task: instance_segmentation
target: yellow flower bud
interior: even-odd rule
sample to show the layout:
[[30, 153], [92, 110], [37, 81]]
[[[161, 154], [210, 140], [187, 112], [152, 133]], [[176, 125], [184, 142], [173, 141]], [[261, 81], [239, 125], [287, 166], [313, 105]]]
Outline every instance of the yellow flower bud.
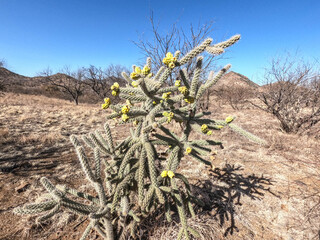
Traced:
[[167, 174], [169, 178], [173, 178], [175, 175], [170, 169]]
[[164, 170], [166, 171], [164, 171], [161, 173], [161, 177], [164, 178], [168, 176], [168, 171]]
[[181, 87], [178, 88], [178, 89], [183, 95], [187, 95], [188, 94], [188, 90], [187, 87], [183, 86]]
[[231, 116], [229, 116], [225, 119], [226, 123], [230, 123], [235, 119]]
[[141, 68], [139, 67], [135, 67], [135, 73], [140, 74], [141, 74]]
[[134, 88], [135, 86], [135, 88], [139, 86], [139, 85], [136, 81], [132, 81], [132, 83], [131, 83]]
[[167, 58], [173, 58], [173, 54], [170, 52], [169, 51], [166, 55]]
[[111, 103], [110, 98], [106, 98], [104, 99], [105, 103], [103, 104], [102, 105], [102, 109], [105, 109], [109, 107], [110, 103]]
[[210, 135], [208, 136], [212, 135], [212, 130], [208, 130], [210, 131], [207, 131], [207, 135]]
[[187, 147], [186, 149], [186, 153], [187, 155], [191, 153], [192, 152], [192, 148], [191, 147]]
[[129, 118], [127, 114], [122, 114], [122, 118], [121, 116], [123, 122], [127, 122]]
[[130, 75], [131, 78], [135, 80], [139, 79], [140, 76], [138, 76], [140, 75], [135, 72], [132, 72]]
[[162, 62], [167, 65], [171, 62], [169, 58], [165, 57], [166, 58], [163, 58]]
[[108, 107], [108, 105], [106, 104], [102, 104], [101, 107], [103, 109], [107, 109]]
[[117, 96], [118, 92], [114, 90], [113, 89], [112, 94], [113, 96]]
[[177, 80], [176, 82], [175, 80], [175, 85], [176, 87], [180, 87], [181, 85], [181, 80]]
[[165, 111], [164, 111], [162, 115], [167, 117], [169, 113]]
[[142, 69], [142, 74], [147, 75], [149, 74], [151, 69], [147, 66], [143, 66], [145, 67]]
[[156, 101], [153, 101], [153, 105], [156, 105], [157, 104]]
[[121, 110], [121, 111], [123, 114], [127, 114], [129, 112], [130, 108], [130, 107], [126, 105], [127, 106], [123, 106]]
[[116, 87], [116, 89], [119, 89], [120, 85], [119, 87], [119, 84], [116, 82], [112, 85]]
[[208, 126], [205, 124], [204, 123], [201, 127], [201, 131], [204, 133], [206, 133], [208, 129]]
[[171, 92], [166, 92], [168, 93], [163, 93], [162, 98], [167, 100], [167, 98], [168, 100], [171, 94]]
[[168, 66], [169, 66], [169, 68], [173, 69], [175, 66], [176, 65], [172, 62], [170, 62]]

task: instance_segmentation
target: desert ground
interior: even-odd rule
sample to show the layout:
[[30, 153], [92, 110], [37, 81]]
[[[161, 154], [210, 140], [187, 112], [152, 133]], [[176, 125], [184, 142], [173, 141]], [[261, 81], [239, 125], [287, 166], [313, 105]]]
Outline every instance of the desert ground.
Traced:
[[[189, 223], [201, 233], [201, 239], [283, 239], [287, 240], [320, 239], [320, 139], [312, 135], [286, 134], [279, 129], [279, 124], [274, 117], [249, 105], [245, 106], [239, 111], [233, 110], [230, 106], [216, 103], [214, 99], [210, 99], [210, 110], [214, 119], [223, 119], [231, 114], [236, 117], [235, 123], [269, 142], [265, 147], [251, 142], [227, 129], [217, 132], [211, 137], [215, 140], [222, 140], [224, 148], [215, 148], [217, 154], [213, 162], [216, 168], [212, 171], [190, 159], [185, 159], [178, 171], [182, 172], [190, 177], [193, 189], [206, 203], [206, 209], [196, 208], [198, 215], [196, 219], [188, 219]], [[45, 223], [40, 225], [33, 224], [35, 217], [19, 216], [12, 213], [13, 208], [42, 198], [45, 191], [39, 181], [40, 177], [47, 176], [54, 184], [66, 184], [86, 191], [90, 187], [86, 181], [69, 138], [71, 134], [81, 135], [98, 129], [102, 131], [105, 122], [106, 110], [100, 109], [100, 104], [82, 104], [75, 106], [72, 102], [39, 96], [9, 93], [0, 95], [0, 239], [78, 239], [86, 226], [86, 219], [67, 212], [61, 212]], [[157, 219], [149, 220], [141, 224], [141, 239], [175, 239], [180, 222], [166, 223], [164, 217], [160, 215]], [[128, 129], [110, 119], [114, 139], [124, 139]], [[179, 123], [173, 123], [173, 128], [179, 130]], [[98, 235], [91, 233], [91, 239], [98, 239]]]

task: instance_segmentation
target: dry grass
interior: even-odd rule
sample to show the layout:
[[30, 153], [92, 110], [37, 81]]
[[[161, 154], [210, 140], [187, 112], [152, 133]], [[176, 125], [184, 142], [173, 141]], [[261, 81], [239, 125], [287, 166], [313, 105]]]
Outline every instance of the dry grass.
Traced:
[[[238, 112], [227, 106], [213, 109], [214, 118], [223, 119], [229, 115], [237, 116], [235, 123], [268, 141], [268, 145], [264, 147], [253, 144], [226, 129], [220, 132], [215, 132], [213, 139], [224, 141], [224, 149], [214, 148], [219, 152], [213, 163], [217, 168], [212, 172], [190, 159], [183, 161], [180, 171], [189, 176], [196, 192], [207, 204], [207, 209], [197, 209], [200, 216], [196, 219], [189, 219], [189, 223], [200, 232], [203, 239], [319, 239], [320, 219], [320, 188], [319, 151], [320, 141], [310, 136], [287, 135], [279, 130], [277, 119], [257, 109], [244, 109]], [[75, 233], [83, 230], [84, 224], [77, 226], [81, 219], [58, 229], [59, 234], [53, 232], [57, 229], [42, 226], [46, 231], [29, 224], [29, 230], [23, 234], [22, 229], [27, 229], [26, 221], [11, 214], [11, 209], [38, 197], [39, 192], [44, 192], [38, 181], [40, 177], [46, 175], [56, 183], [66, 183], [72, 186], [82, 186], [84, 177], [68, 139], [70, 134], [83, 134], [103, 127], [105, 113], [97, 105], [82, 104], [78, 106], [66, 101], [37, 96], [19, 95], [8, 93], [0, 98], [0, 168], [5, 169], [11, 166], [9, 173], [0, 173], [0, 181], [4, 184], [0, 185], [0, 230], [0, 239], [39, 239], [70, 239]], [[178, 219], [169, 225], [161, 218], [151, 220], [141, 227], [148, 227], [148, 239], [175, 239], [179, 225]], [[14, 189], [24, 182], [30, 183], [30, 187], [18, 194]], [[121, 124], [112, 130], [117, 138], [124, 138]], [[56, 221], [64, 220], [66, 215], [60, 215]], [[174, 129], [180, 130], [179, 124], [174, 123]]]

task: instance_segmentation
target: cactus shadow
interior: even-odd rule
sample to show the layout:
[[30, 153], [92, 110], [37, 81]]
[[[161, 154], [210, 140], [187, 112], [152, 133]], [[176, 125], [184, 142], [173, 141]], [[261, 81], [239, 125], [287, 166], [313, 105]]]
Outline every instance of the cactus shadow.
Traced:
[[256, 176], [255, 174], [247, 175], [241, 173], [243, 167], [227, 164], [222, 168], [217, 168], [211, 172], [212, 180], [198, 181], [193, 187], [194, 194], [206, 204], [198, 211], [205, 211], [217, 219], [221, 227], [223, 227], [228, 224], [224, 234], [225, 236], [232, 235], [235, 231], [239, 232], [235, 219], [237, 205], [242, 205], [243, 197], [248, 197], [253, 200], [261, 200], [264, 196], [266, 192], [276, 196], [278, 196], [271, 191], [270, 187], [273, 185], [273, 181], [269, 178], [263, 176]]

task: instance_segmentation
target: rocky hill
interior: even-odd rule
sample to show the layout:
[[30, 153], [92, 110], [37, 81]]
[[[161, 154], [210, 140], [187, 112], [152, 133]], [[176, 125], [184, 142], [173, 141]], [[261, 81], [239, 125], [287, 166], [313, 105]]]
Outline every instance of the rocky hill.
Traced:
[[227, 86], [237, 86], [244, 87], [255, 88], [253, 89], [259, 88], [259, 85], [250, 80], [249, 78], [239, 73], [232, 71], [230, 71], [230, 72], [226, 74], [218, 81], [216, 86], [218, 87]]

